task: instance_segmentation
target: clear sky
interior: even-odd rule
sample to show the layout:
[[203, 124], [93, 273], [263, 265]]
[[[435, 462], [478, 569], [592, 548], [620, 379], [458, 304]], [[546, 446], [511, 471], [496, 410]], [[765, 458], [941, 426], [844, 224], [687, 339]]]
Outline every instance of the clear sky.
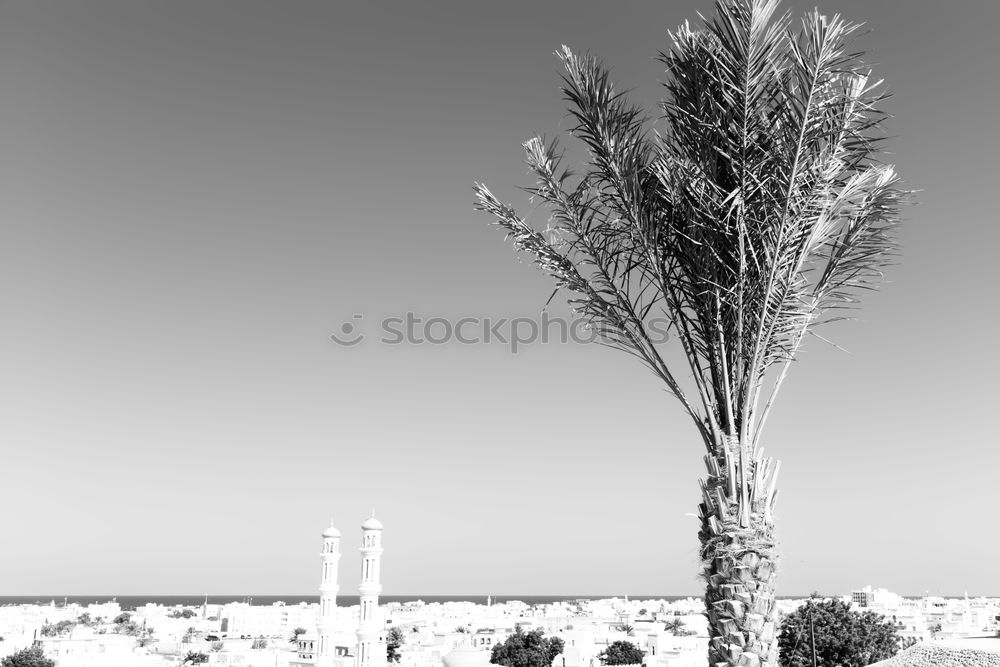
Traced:
[[[320, 533], [332, 516], [345, 535], [341, 591], [353, 594], [359, 577], [359, 526], [374, 506], [386, 527], [383, 583], [390, 594], [698, 594], [696, 508], [702, 449], [694, 429], [648, 372], [624, 354], [581, 344], [533, 345], [513, 356], [504, 345], [334, 345], [329, 338], [347, 320], [369, 328], [386, 315], [536, 317], [549, 297], [549, 281], [515, 259], [499, 233], [471, 209], [474, 178], [525, 207], [521, 140], [565, 127], [554, 50], [562, 44], [599, 53], [640, 101], [656, 101], [665, 31], [712, 8], [707, 0], [640, 2], [427, 2], [7, 0], [0, 4], [0, 448], [0, 594], [309, 593], [318, 586]], [[989, 419], [998, 407], [996, 211], [1000, 48], [995, 36], [1000, 4], [986, 1], [823, 0], [820, 8], [869, 23], [864, 43], [890, 87], [894, 160], [910, 187], [923, 189], [901, 232], [903, 253], [883, 291], [868, 300], [859, 320], [825, 332], [848, 352], [810, 341], [770, 421], [764, 444], [783, 464], [777, 520], [783, 555], [779, 594], [840, 593], [870, 583], [908, 594], [1000, 594], [996, 521], [998, 436]]]

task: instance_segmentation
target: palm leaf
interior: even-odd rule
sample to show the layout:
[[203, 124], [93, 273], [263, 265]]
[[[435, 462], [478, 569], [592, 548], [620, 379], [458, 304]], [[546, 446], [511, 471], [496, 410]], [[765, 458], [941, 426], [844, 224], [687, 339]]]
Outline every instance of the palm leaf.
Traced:
[[[855, 305], [863, 292], [876, 286], [893, 248], [892, 232], [905, 194], [893, 169], [880, 163], [883, 92], [850, 42], [859, 25], [812, 11], [795, 31], [787, 14], [777, 14], [777, 0], [718, 0], [714, 17], [697, 30], [686, 24], [672, 33], [673, 48], [658, 55], [667, 70], [662, 127], [655, 134], [646, 114], [613, 86], [608, 69], [595, 58], [563, 47], [556, 53], [564, 66], [563, 92], [573, 124], [569, 132], [584, 144], [590, 157], [577, 177], [564, 168], [557, 142], [534, 138], [525, 143], [527, 162], [537, 181], [528, 191], [551, 212], [546, 231], [535, 231], [483, 186], [477, 186], [478, 208], [492, 214], [521, 250], [571, 294], [569, 302], [615, 346], [637, 356], [661, 378], [697, 423], [710, 452], [720, 452], [727, 437], [755, 443], [769, 408], [758, 408], [766, 387], [770, 406], [806, 334], [820, 324], [842, 318], [841, 309]], [[647, 331], [650, 316], [666, 313], [688, 368], [671, 368]]]

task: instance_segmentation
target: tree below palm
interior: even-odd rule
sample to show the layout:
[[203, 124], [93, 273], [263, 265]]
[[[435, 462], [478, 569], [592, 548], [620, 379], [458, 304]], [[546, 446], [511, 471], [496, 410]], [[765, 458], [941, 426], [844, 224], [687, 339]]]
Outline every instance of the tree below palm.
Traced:
[[609, 667], [623, 665], [640, 665], [643, 661], [644, 653], [639, 647], [632, 643], [627, 641], [616, 641], [608, 645], [598, 656], [601, 664]]
[[[777, 0], [718, 0], [715, 15], [696, 31], [686, 24], [672, 34], [673, 48], [659, 55], [666, 68], [663, 126], [654, 134], [644, 113], [613, 87], [607, 70], [597, 59], [563, 48], [557, 53], [565, 67], [563, 91], [573, 122], [572, 134], [583, 141], [590, 156], [578, 177], [563, 168], [559, 145], [537, 137], [525, 142], [527, 162], [537, 181], [530, 194], [551, 210], [547, 230], [537, 231], [482, 184], [476, 184], [477, 209], [491, 214], [520, 250], [569, 293], [568, 304], [596, 330], [602, 342], [637, 357], [659, 378], [692, 418], [706, 450], [699, 533], [710, 635], [709, 664], [775, 665], [777, 661], [773, 513], [779, 464], [763, 454], [761, 431], [804, 336], [825, 323], [841, 319], [863, 291], [876, 287], [892, 247], [892, 231], [904, 196], [893, 168], [880, 162], [882, 92], [849, 42], [858, 25], [812, 12], [795, 28], [788, 14], [777, 14]], [[676, 364], [650, 328], [651, 317], [667, 316], [683, 362]]]
[[401, 656], [400, 649], [405, 642], [405, 638], [402, 630], [398, 627], [394, 627], [389, 630], [386, 643], [387, 651], [387, 663], [399, 663]]
[[40, 647], [35, 646], [15, 652], [3, 658], [0, 662], [0, 666], [5, 667], [55, 667], [55, 661], [45, 656], [43, 651]]
[[779, 639], [781, 667], [812, 667], [814, 654], [818, 665], [839, 665], [843, 667], [861, 667], [892, 658], [906, 643], [897, 634], [896, 626], [882, 615], [869, 611], [853, 611], [846, 602], [838, 600], [810, 600], [783, 619]]
[[515, 625], [515, 632], [503, 642], [494, 645], [491, 651], [490, 663], [506, 667], [551, 667], [556, 656], [564, 651], [564, 641], [557, 637], [545, 637], [542, 629], [536, 629], [525, 633], [521, 625]]

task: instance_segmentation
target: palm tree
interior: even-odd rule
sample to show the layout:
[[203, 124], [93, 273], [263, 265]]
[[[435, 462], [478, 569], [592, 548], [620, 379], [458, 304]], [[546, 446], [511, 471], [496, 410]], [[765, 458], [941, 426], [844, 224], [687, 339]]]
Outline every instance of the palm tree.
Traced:
[[[764, 455], [760, 433], [804, 336], [821, 324], [842, 319], [861, 293], [876, 286], [892, 249], [892, 233], [905, 193], [892, 166], [880, 163], [882, 90], [849, 42], [858, 25], [812, 12], [795, 28], [788, 14], [777, 14], [777, 0], [717, 0], [715, 15], [697, 31], [685, 24], [672, 34], [673, 48], [659, 55], [667, 70], [661, 129], [654, 135], [643, 112], [612, 86], [607, 69], [595, 58], [563, 47], [557, 54], [565, 67], [562, 89], [574, 124], [570, 133], [584, 142], [590, 156], [578, 177], [563, 168], [558, 144], [536, 137], [524, 143], [528, 164], [538, 183], [528, 191], [551, 211], [547, 230], [537, 231], [482, 184], [476, 184], [476, 208], [491, 215], [511, 240], [567, 292], [569, 305], [597, 331], [602, 342], [637, 357], [663, 382], [693, 420], [706, 450], [700, 509], [700, 550], [710, 631], [709, 664], [775, 665], [777, 661], [773, 517], [779, 462]], [[681, 356], [669, 356], [650, 330], [651, 317], [667, 316]]]
[[680, 618], [675, 618], [665, 622], [664, 629], [674, 635], [679, 635], [687, 631], [684, 623]]

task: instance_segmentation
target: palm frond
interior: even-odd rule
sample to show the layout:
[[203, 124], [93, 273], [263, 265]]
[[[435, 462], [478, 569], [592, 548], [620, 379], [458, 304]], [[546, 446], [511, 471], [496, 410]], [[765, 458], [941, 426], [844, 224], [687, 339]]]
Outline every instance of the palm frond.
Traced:
[[[557, 54], [565, 69], [562, 89], [573, 123], [570, 133], [584, 143], [590, 158], [577, 178], [564, 169], [558, 144], [535, 137], [523, 145], [537, 183], [528, 191], [551, 211], [546, 234], [533, 230], [482, 186], [477, 186], [478, 208], [492, 214], [522, 250], [571, 294], [570, 304], [593, 321], [614, 345], [639, 357], [663, 379], [695, 420], [711, 452], [720, 452], [728, 438], [755, 443], [769, 408], [806, 333], [819, 324], [832, 321], [878, 283], [893, 246], [892, 232], [906, 196], [892, 167], [880, 163], [884, 94], [850, 41], [860, 26], [812, 11], [794, 31], [788, 14], [778, 14], [778, 0], [717, 0], [715, 16], [697, 30], [686, 24], [672, 33], [673, 48], [658, 55], [667, 72], [662, 131], [654, 133], [647, 115], [612, 85], [609, 71], [594, 57], [562, 48]], [[647, 334], [648, 316], [665, 312], [687, 361], [686, 374], [670, 368]], [[693, 406], [681, 384], [688, 375], [701, 406]], [[758, 408], [766, 384], [770, 394], [762, 411]], [[766, 383], [774, 368], [780, 368], [776, 381]]]

